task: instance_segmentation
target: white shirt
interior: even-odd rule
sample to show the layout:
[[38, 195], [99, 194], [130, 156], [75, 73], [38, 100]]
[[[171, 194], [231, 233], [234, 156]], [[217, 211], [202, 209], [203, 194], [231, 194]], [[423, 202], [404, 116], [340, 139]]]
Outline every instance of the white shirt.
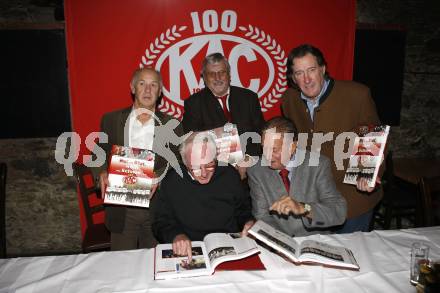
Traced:
[[133, 109], [129, 117], [129, 146], [132, 147], [150, 150], [152, 150], [153, 146], [154, 132], [154, 119], [152, 116], [146, 123], [142, 124], [137, 118], [134, 109]]

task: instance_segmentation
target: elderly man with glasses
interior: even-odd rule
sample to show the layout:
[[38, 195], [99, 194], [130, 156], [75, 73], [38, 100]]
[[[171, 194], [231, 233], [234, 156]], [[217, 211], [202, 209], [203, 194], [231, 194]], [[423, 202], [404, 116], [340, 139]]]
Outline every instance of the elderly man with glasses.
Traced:
[[180, 151], [183, 162], [182, 168], [185, 170], [182, 177], [173, 170], [169, 172], [162, 182], [154, 209], [153, 232], [160, 243], [173, 243], [173, 252], [178, 255], [187, 255], [191, 258], [191, 241], [202, 240], [205, 235], [216, 232], [232, 233], [241, 232], [245, 235], [254, 222], [251, 212], [250, 197], [248, 192], [240, 180], [239, 175], [232, 166], [216, 162], [216, 147], [214, 139], [209, 132], [194, 132], [181, 144]]
[[[203, 60], [201, 74], [206, 87], [188, 97], [184, 102], [184, 113], [182, 123], [185, 132], [194, 131], [204, 131], [224, 126], [227, 122], [231, 122], [237, 126], [239, 134], [248, 133], [261, 134], [261, 128], [265, 122], [263, 116], [257, 94], [249, 89], [235, 86], [231, 86], [231, 67], [227, 59], [220, 53], [211, 53]], [[246, 142], [246, 155], [258, 156], [261, 155], [261, 145], [257, 142], [253, 142], [249, 137]], [[237, 167], [243, 180], [246, 176], [246, 167]]]

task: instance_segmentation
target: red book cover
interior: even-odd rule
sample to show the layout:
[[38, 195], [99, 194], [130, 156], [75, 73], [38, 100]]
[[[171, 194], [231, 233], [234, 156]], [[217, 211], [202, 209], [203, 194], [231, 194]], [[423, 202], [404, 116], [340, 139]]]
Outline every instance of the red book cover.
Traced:
[[112, 147], [110, 163], [108, 169], [108, 176], [109, 184], [105, 191], [104, 203], [126, 205], [130, 206], [149, 207], [149, 198], [154, 176], [154, 153], [148, 150], [114, 145]]
[[215, 269], [215, 271], [228, 270], [266, 270], [266, 269], [259, 256], [259, 254], [255, 254], [250, 256], [243, 259], [235, 260], [224, 262], [218, 265]]

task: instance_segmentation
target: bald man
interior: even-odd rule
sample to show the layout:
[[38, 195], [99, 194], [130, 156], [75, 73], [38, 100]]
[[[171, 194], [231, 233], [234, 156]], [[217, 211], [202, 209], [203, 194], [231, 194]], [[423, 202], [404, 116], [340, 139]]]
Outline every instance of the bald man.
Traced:
[[[105, 150], [108, 160], [112, 145], [127, 146], [155, 151], [164, 146], [156, 146], [159, 126], [166, 124], [172, 117], [156, 110], [157, 103], [162, 91], [162, 81], [160, 73], [151, 68], [142, 68], [134, 71], [130, 84], [131, 92], [133, 96], [133, 104], [127, 108], [104, 114], [101, 121], [101, 132], [108, 134], [108, 143], [98, 144]], [[154, 237], [151, 230], [150, 210], [148, 208], [107, 205], [105, 211], [105, 223], [111, 234], [111, 250], [125, 250], [141, 248], [153, 248], [157, 242]], [[99, 180], [102, 192], [108, 184], [107, 162], [94, 172], [99, 174]], [[168, 169], [166, 159], [156, 155], [154, 169], [155, 175], [159, 176]], [[183, 134], [183, 130], [177, 122], [174, 132], [179, 136]], [[178, 157], [178, 148], [168, 144], [173, 153]], [[153, 186], [151, 196], [154, 196], [157, 185]], [[151, 198], [150, 206], [155, 205], [154, 197]]]

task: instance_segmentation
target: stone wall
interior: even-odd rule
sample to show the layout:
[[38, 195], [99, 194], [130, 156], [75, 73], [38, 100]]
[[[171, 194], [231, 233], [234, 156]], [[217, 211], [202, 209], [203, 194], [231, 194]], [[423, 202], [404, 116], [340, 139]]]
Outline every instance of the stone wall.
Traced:
[[[369, 23], [381, 25], [402, 25], [407, 30], [407, 40], [405, 61], [404, 80], [402, 98], [401, 123], [399, 127], [392, 127], [390, 137], [390, 145], [395, 157], [440, 157], [440, 118], [438, 120], [440, 109], [440, 6], [437, 0], [427, 0], [423, 1], [411, 0], [357, 0], [357, 21], [363, 23]], [[378, 71], [387, 70], [385, 63], [382, 69], [378, 67]]]
[[[14, 139], [0, 140], [0, 161], [8, 162], [9, 172], [7, 190], [7, 211], [6, 215], [7, 229], [7, 246], [9, 256], [44, 254], [55, 254], [76, 252], [80, 251], [80, 233], [78, 205], [74, 178], [66, 176], [62, 167], [55, 162], [54, 153], [56, 138], [40, 138], [36, 139]], [[440, 16], [440, 9], [437, 0], [357, 0], [357, 22], [383, 25], [401, 25], [407, 29], [407, 39], [404, 84], [400, 127], [393, 127], [390, 139], [395, 157], [440, 157], [440, 123], [437, 114], [440, 110]], [[54, 11], [60, 7], [61, 0], [1, 0], [0, 5], [0, 28], [20, 24], [60, 23], [55, 20]], [[387, 70], [386, 65], [378, 70]]]
[[56, 138], [43, 138], [39, 139], [0, 139], [0, 161], [6, 162], [8, 166], [6, 193], [6, 220], [7, 256], [73, 253], [80, 251], [81, 236], [80, 231], [79, 210], [76, 189], [76, 179], [66, 176], [63, 167], [55, 161], [54, 154]]
[[57, 14], [62, 13], [62, 6], [63, 0], [2, 0], [0, 3], [0, 25], [9, 23], [22, 24], [31, 24], [52, 23], [56, 21], [55, 16], [55, 9]]
[[[6, 232], [7, 252], [8, 256], [47, 255], [54, 254], [77, 253], [81, 251], [81, 243], [79, 211], [76, 189], [76, 182], [73, 177], [67, 177], [62, 166], [55, 161], [54, 154], [56, 138], [36, 138], [34, 139], [0, 139], [0, 161], [8, 163], [8, 171], [6, 193]], [[0, 5], [0, 29], [53, 28], [63, 27], [63, 22], [55, 20], [55, 12], [62, 17], [61, 0], [1, 0]]]

